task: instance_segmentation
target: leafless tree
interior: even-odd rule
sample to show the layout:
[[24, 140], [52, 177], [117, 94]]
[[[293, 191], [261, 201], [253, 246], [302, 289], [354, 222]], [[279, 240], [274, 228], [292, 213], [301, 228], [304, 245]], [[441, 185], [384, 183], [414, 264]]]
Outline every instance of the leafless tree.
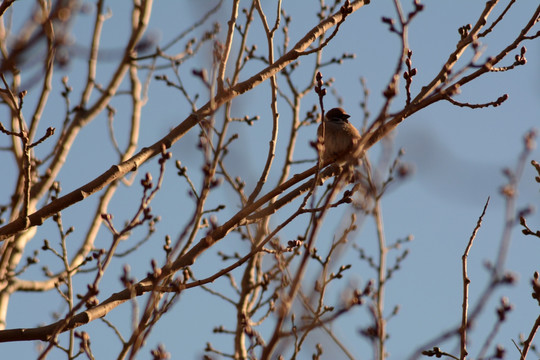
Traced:
[[[397, 39], [395, 66], [383, 76], [389, 79], [380, 97], [381, 108], [373, 113], [368, 106], [369, 89], [364, 81], [354, 100], [359, 101], [365, 118], [358, 126], [362, 136], [355, 148], [356, 166], [319, 160], [325, 145], [313, 130], [328, 109], [327, 92], [339, 99], [347, 95], [336, 91], [331, 73], [355, 57], [342, 47], [332, 57], [326, 50], [346, 34], [342, 29], [370, 5], [368, 0], [337, 2], [313, 1], [299, 6], [304, 14], [288, 15], [287, 3], [231, 0], [201, 4], [183, 3], [199, 16], [190, 23], [175, 24], [178, 33], [165, 33], [163, 42], [147, 31], [153, 11], [167, 9], [168, 3], [134, 0], [129, 15], [118, 3], [96, 0], [92, 4], [71, 0], [37, 0], [31, 5], [5, 0], [0, 5], [1, 96], [5, 114], [1, 117], [3, 182], [0, 272], [0, 342], [38, 341], [38, 358], [66, 356], [135, 358], [151, 351], [153, 359], [168, 359], [167, 344], [148, 343], [150, 334], [168, 330], [156, 326], [196, 290], [207, 303], [225, 303], [230, 312], [215, 320], [215, 331], [230, 343], [223, 348], [199, 338], [190, 341], [205, 345], [205, 358], [324, 358], [324, 347], [318, 342], [322, 336], [340, 349], [339, 358], [388, 358], [388, 319], [398, 315], [398, 308], [385, 309], [387, 285], [408, 255], [411, 237], [387, 241], [380, 203], [389, 187], [398, 184], [412, 173], [401, 152], [393, 150], [390, 134], [414, 114], [438, 102], [476, 109], [497, 107], [509, 99], [502, 84], [500, 97], [482, 104], [458, 100], [459, 91], [489, 74], [512, 72], [527, 64], [525, 43], [539, 40], [540, 5], [526, 18], [511, 22], [514, 35], [498, 50], [484, 47], [519, 2], [487, 1], [472, 23], [461, 26], [455, 43], [448, 43], [446, 59], [429, 81], [415, 83], [418, 73], [409, 40], [409, 28], [425, 9], [418, 0], [405, 3], [393, 0], [394, 13], [381, 18], [389, 33]], [[517, 185], [534, 145], [535, 132], [526, 133], [523, 151], [502, 192], [507, 204], [505, 227], [497, 257], [489, 267], [490, 279], [478, 300], [469, 306], [468, 256], [488, 206], [487, 202], [467, 245], [464, 240], [462, 317], [460, 323], [422, 344], [411, 344], [411, 357], [428, 356], [468, 359], [469, 330], [500, 286], [516, 281], [505, 268], [511, 231], [517, 224]], [[355, 354], [332, 330], [332, 325], [360, 306], [366, 310], [357, 338], [367, 340], [372, 348]], [[37, 293], [43, 316], [21, 328], [11, 327], [10, 299]], [[170, 99], [177, 99], [183, 110], [173, 128], [152, 145], [142, 133], [151, 127], [156, 130]], [[498, 308], [498, 323], [489, 333], [477, 358], [503, 358], [505, 350], [491, 343], [511, 306], [503, 300]], [[264, 96], [272, 117], [263, 118], [262, 113], [238, 113], [237, 107], [267, 82], [270, 90]], [[370, 256], [355, 238], [359, 228], [370, 218], [376, 224], [378, 255]], [[130, 18], [130, 29], [122, 48], [107, 48], [107, 40], [115, 36], [106, 23]], [[354, 283], [346, 253], [351, 251], [372, 270], [373, 281]], [[261, 165], [256, 176], [247, 175], [242, 166], [246, 137]], [[533, 340], [540, 322], [537, 318], [528, 336], [516, 344], [523, 360], [534, 349]], [[100, 120], [108, 125], [95, 133], [83, 156], [77, 154], [84, 132]], [[86, 175], [87, 161], [109, 169], [98, 175]], [[333, 239], [321, 239], [321, 231], [330, 224], [337, 227]], [[526, 222], [527, 212], [520, 213], [524, 234], [539, 236]], [[459, 342], [456, 354], [440, 349], [449, 339]], [[93, 19], [86, 44], [75, 41], [81, 36], [89, 19]], [[93, 341], [100, 330], [111, 333], [104, 343]], [[378, 144], [383, 155], [375, 162], [369, 153]], [[122, 307], [131, 312], [123, 321], [113, 318]], [[161, 198], [170, 198], [168, 207], [150, 207]], [[535, 299], [540, 299], [537, 273], [532, 282]], [[268, 130], [262, 135], [253, 129], [262, 121]], [[52, 321], [45, 310], [61, 308]], [[207, 304], [191, 310], [204, 316]], [[346, 216], [336, 221], [331, 218], [344, 209]], [[195, 324], [177, 324], [187, 333]], [[305, 16], [314, 16], [313, 25], [306, 27]], [[158, 86], [165, 95], [153, 96]]]

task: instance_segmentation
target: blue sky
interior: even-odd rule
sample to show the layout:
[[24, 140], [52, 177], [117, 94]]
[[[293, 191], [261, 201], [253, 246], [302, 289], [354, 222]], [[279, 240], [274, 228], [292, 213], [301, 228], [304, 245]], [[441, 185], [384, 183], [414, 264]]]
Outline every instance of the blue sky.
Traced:
[[[463, 88], [456, 100], [474, 103], [492, 102], [506, 92], [510, 97], [501, 107], [484, 109], [460, 108], [440, 102], [409, 117], [394, 134], [395, 154], [400, 147], [406, 151], [403, 160], [415, 169], [411, 177], [393, 187], [382, 202], [387, 242], [412, 234], [415, 240], [406, 246], [411, 253], [388, 284], [386, 299], [387, 314], [399, 303], [401, 310], [388, 324], [388, 351], [395, 360], [409, 355], [416, 347], [459, 321], [461, 301], [461, 256], [488, 196], [492, 198], [469, 258], [472, 305], [486, 285], [485, 260], [494, 260], [504, 224], [504, 202], [498, 190], [505, 181], [501, 169], [515, 166], [525, 132], [538, 126], [540, 118], [540, 49], [538, 40], [526, 42], [528, 64], [506, 73], [491, 73]], [[323, 68], [324, 79], [335, 79], [325, 100], [327, 109], [339, 104], [330, 91], [337, 91], [354, 124], [360, 128], [362, 92], [359, 77], [364, 77], [370, 90], [369, 109], [375, 116], [384, 101], [382, 93], [395, 66], [398, 40], [380, 20], [382, 16], [395, 16], [391, 2], [376, 1], [351, 15], [322, 56], [327, 60], [344, 52], [356, 54], [354, 59]], [[157, 325], [140, 357], [144, 358], [157, 343], [163, 343], [173, 358], [200, 358], [206, 342], [231, 353], [231, 337], [211, 333], [213, 326], [235, 322], [235, 308], [196, 288], [181, 294], [179, 303]], [[413, 54], [413, 66], [419, 70], [412, 87], [413, 95], [437, 73], [459, 39], [458, 27], [475, 21], [485, 3], [462, 0], [428, 2], [410, 26], [409, 39]], [[511, 359], [518, 355], [512, 343], [520, 332], [528, 332], [539, 310], [530, 297], [529, 279], [538, 268], [539, 239], [522, 236], [516, 226], [506, 268], [519, 276], [519, 284], [498, 291], [471, 333], [470, 354], [475, 357], [495, 318], [494, 311], [502, 294], [516, 306], [495, 342], [505, 346]], [[150, 257], [162, 259], [161, 246], [164, 235], [178, 236], [193, 205], [186, 197], [187, 185], [175, 175], [174, 164], [170, 161], [164, 187], [151, 206], [162, 218], [154, 238], [133, 256], [113, 261], [110, 279], [102, 284], [100, 300], [122, 288], [117, 275], [127, 261], [134, 275], [141, 280], [149, 270]], [[252, 127], [234, 124], [230, 130], [241, 135], [232, 146], [226, 164], [252, 188], [262, 168], [271, 129], [268, 82], [234, 101], [233, 114], [261, 116]], [[82, 131], [59, 177], [65, 194], [102, 173], [118, 160], [108, 140], [106, 114], [101, 115]], [[190, 108], [179, 92], [153, 80], [147, 105], [143, 109], [139, 149], [155, 142], [190, 114]], [[155, 2], [148, 33], [164, 45], [206, 12], [216, 1], [198, 2], [164, 0]], [[10, 304], [7, 328], [28, 327], [51, 322], [51, 311], [64, 311], [53, 292], [46, 294], [15, 294]], [[497, 53], [517, 34], [534, 9], [534, 2], [519, 2], [483, 44], [486, 57]], [[61, 76], [67, 75], [76, 95], [84, 82], [83, 58], [74, 57], [67, 69], [57, 71], [53, 83], [57, 89], [51, 96], [42, 127], [60, 126], [64, 109], [59, 93]], [[369, 346], [356, 331], [369, 323], [365, 309], [357, 309], [333, 327], [335, 332], [358, 358], [371, 358]], [[109, 2], [113, 17], [105, 23], [102, 47], [114, 54], [126, 39], [129, 22], [127, 2]], [[316, 24], [316, 3], [283, 2], [283, 8], [293, 19], [289, 35], [293, 44]], [[209, 275], [224, 265], [215, 258], [217, 250], [245, 253], [248, 248], [236, 239], [225, 239], [200, 258], [194, 269], [200, 278]], [[99, 321], [82, 330], [89, 331], [97, 358], [117, 357], [118, 343], [112, 331]], [[82, 239], [97, 200], [97, 195], [63, 212], [64, 223], [75, 226], [74, 245]], [[188, 166], [197, 185], [201, 157], [193, 155], [198, 129], [194, 129], [172, 147], [173, 158]], [[140, 193], [138, 182], [130, 188], [121, 187], [109, 209], [119, 224], [130, 216]], [[538, 205], [538, 188], [532, 167], [528, 164], [519, 189], [518, 206]], [[195, 61], [180, 69], [187, 87], [201, 92], [200, 106], [206, 102], [200, 82], [189, 74], [193, 69], [211, 65], [210, 49], [203, 49]], [[362, 284], [376, 276], [351, 249], [343, 255], [343, 262], [352, 264], [348, 281]], [[340, 220], [349, 214], [349, 209], [339, 209], [327, 218], [317, 244], [322, 250], [338, 232]], [[118, 97], [112, 103], [117, 110], [115, 122], [119, 144], [126, 145], [125, 125], [129, 117], [128, 98]], [[371, 218], [352, 239], [374, 256], [378, 247]], [[278, 101], [282, 134], [278, 139], [276, 163], [281, 165], [291, 114], [283, 100]], [[93, 13], [76, 16], [73, 42], [86, 45]], [[315, 158], [308, 141], [315, 139], [315, 125], [304, 129], [299, 138], [296, 159]], [[31, 359], [36, 351], [27, 343], [1, 344], [2, 353]], [[226, 201], [232, 205], [217, 217], [220, 223], [236, 210], [235, 198], [225, 190], [210, 199], [209, 208]], [[58, 243], [51, 219], [42, 226], [28, 250], [41, 247], [42, 238]], [[131, 307], [125, 303], [106, 316], [111, 321], [124, 324], [128, 334]], [[302, 58], [294, 79], [304, 85], [311, 75], [313, 58]], [[113, 56], [99, 66], [98, 80], [105, 84], [117, 61]], [[227, 3], [211, 20], [221, 23], [220, 40], [224, 39], [229, 10]], [[289, 225], [280, 235], [282, 244], [300, 233], [303, 221]], [[262, 53], [266, 47], [257, 20], [249, 44], [256, 44]], [[341, 356], [338, 349], [321, 334], [326, 358]], [[304, 98], [301, 111], [306, 111], [319, 101], [313, 91]], [[151, 160], [138, 171], [139, 178], [148, 170], [157, 176], [157, 160]], [[111, 237], [103, 228], [95, 245], [106, 248]], [[263, 65], [255, 62], [247, 66], [240, 79], [246, 79]], [[30, 87], [26, 104], [30, 110], [39, 87]], [[210, 285], [215, 289], [230, 293], [224, 278]], [[346, 283], [334, 287], [330, 298], [338, 299]], [[527, 220], [532, 229], [540, 227], [536, 213]], [[17, 2], [12, 6], [24, 16], [27, 3]], [[263, 4], [271, 22], [274, 15], [274, 4]], [[13, 166], [8, 153], [0, 153], [0, 162]], [[11, 189], [14, 180], [4, 176], [0, 184]], [[40, 277], [38, 268], [25, 273], [26, 278]], [[45, 254], [42, 261], [55, 268], [53, 257]], [[295, 210], [290, 205], [277, 219], [283, 219]], [[376, 161], [381, 148], [375, 147], [369, 156]], [[269, 185], [279, 177], [278, 170], [270, 174]], [[137, 241], [144, 231], [135, 231], [131, 241]], [[461, 66], [469, 61], [471, 52], [464, 54]], [[534, 150], [530, 158], [540, 160], [538, 150]], [[393, 107], [395, 111], [403, 102], [400, 96]], [[293, 170], [299, 172], [311, 165], [303, 164]], [[511, 65], [513, 53], [501, 65]], [[455, 343], [444, 347], [446, 351], [453, 352]], [[82, 292], [86, 284], [83, 280], [77, 285]], [[6, 138], [0, 138], [0, 146], [8, 145]], [[285, 86], [283, 78], [278, 76], [278, 85]], [[9, 192], [0, 201], [8, 202]]]

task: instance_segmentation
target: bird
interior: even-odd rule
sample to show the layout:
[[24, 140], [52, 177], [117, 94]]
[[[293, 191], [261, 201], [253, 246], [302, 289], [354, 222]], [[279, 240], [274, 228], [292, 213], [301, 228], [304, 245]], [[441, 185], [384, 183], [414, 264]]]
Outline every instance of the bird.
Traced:
[[319, 142], [323, 144], [321, 155], [321, 162], [331, 161], [341, 165], [347, 164], [351, 166], [357, 165], [359, 161], [358, 146], [361, 136], [359, 132], [348, 120], [350, 116], [342, 107], [331, 108], [326, 114], [324, 122], [320, 124], [317, 131]]

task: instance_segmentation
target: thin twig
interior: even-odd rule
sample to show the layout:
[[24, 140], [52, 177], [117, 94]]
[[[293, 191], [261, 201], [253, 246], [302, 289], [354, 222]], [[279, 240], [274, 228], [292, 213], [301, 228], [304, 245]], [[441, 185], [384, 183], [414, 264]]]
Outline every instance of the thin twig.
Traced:
[[460, 330], [460, 358], [464, 360], [468, 353], [466, 349], [467, 345], [467, 330], [470, 325], [468, 322], [468, 303], [470, 280], [468, 273], [467, 262], [469, 253], [472, 247], [474, 239], [476, 238], [477, 233], [480, 228], [489, 203], [490, 198], [488, 197], [482, 212], [472, 233], [462, 257], [462, 270], [463, 286], [462, 319]]

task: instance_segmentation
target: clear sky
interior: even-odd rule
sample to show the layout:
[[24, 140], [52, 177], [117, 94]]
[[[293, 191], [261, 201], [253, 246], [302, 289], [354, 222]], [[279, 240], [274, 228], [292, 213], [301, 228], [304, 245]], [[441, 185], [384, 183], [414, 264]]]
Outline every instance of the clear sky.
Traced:
[[[478, 104], [493, 101], [506, 92], [510, 98], [498, 108], [468, 109], [441, 102], [417, 113], [401, 124], [394, 135], [394, 153], [404, 148], [403, 160], [415, 170], [409, 178], [393, 186], [382, 202], [387, 242], [413, 235], [415, 240], [406, 246], [411, 252], [389, 283], [386, 298], [387, 315], [398, 304], [401, 310], [388, 324], [390, 358], [401, 359], [444, 330], [459, 323], [461, 314], [461, 256], [488, 196], [492, 198], [469, 258], [472, 305], [487, 284], [485, 261], [494, 261], [504, 225], [504, 202], [499, 190], [505, 182], [502, 168], [515, 168], [525, 132], [540, 125], [540, 48], [538, 39], [526, 43], [528, 64], [507, 73], [491, 73], [463, 88], [456, 100]], [[351, 15], [322, 55], [327, 60], [345, 53], [354, 53], [356, 58], [322, 68], [324, 79], [335, 78], [324, 101], [328, 109], [339, 104], [334, 92], [338, 93], [355, 126], [361, 127], [362, 76], [370, 90], [369, 111], [376, 116], [384, 100], [382, 93], [396, 65], [398, 40], [381, 21], [381, 16], [395, 16], [391, 1], [374, 1]], [[231, 336], [212, 334], [213, 326], [233, 324], [236, 316], [235, 308], [197, 288], [182, 293], [176, 306], [158, 323], [139, 358], [148, 358], [148, 350], [163, 342], [174, 359], [200, 358], [207, 341], [230, 354], [232, 347]], [[436, 75], [459, 39], [458, 28], [477, 19], [485, 2], [463, 0], [427, 1], [424, 10], [412, 22], [408, 36], [417, 73], [412, 86], [413, 95]], [[530, 277], [539, 269], [540, 240], [523, 236], [515, 226], [506, 268], [519, 276], [518, 285], [497, 291], [471, 334], [470, 354], [476, 356], [495, 319], [494, 310], [503, 294], [516, 306], [495, 341], [507, 348], [509, 359], [519, 356], [511, 340], [530, 330], [539, 309], [530, 296]], [[233, 112], [238, 117], [260, 115], [252, 127], [233, 126], [231, 131], [241, 135], [231, 147], [226, 164], [252, 188], [262, 169], [271, 130], [268, 82], [234, 101]], [[162, 259], [161, 242], [166, 233], [176, 238], [193, 206], [184, 180], [177, 177], [171, 160], [163, 188], [151, 206], [162, 217], [153, 240], [129, 257], [114, 260], [111, 272], [119, 274], [125, 262], [131, 264], [133, 275], [141, 280], [149, 270], [151, 257]], [[59, 178], [64, 194], [91, 180], [117, 162], [109, 138], [105, 112], [82, 131]], [[153, 144], [191, 113], [190, 106], [178, 91], [152, 80], [147, 104], [143, 110], [139, 148]], [[156, 0], [147, 36], [163, 45], [172, 40], [217, 2]], [[66, 312], [54, 292], [49, 294], [15, 293], [10, 304], [7, 328], [30, 327], [52, 322], [52, 311]], [[128, 2], [108, 1], [113, 16], [104, 24], [102, 45], [104, 57], [98, 68], [98, 81], [106, 84], [127, 36], [130, 18]], [[53, 93], [41, 126], [61, 126], [65, 107], [59, 94], [60, 80], [66, 74], [77, 95], [85, 78], [83, 56], [75, 51], [68, 66], [55, 72]], [[497, 54], [518, 33], [537, 5], [534, 1], [520, 1], [482, 44], [486, 56]], [[357, 331], [370, 323], [366, 310], [361, 307], [334, 325], [334, 331], [359, 359], [371, 358], [371, 349]], [[291, 16], [290, 41], [292, 45], [316, 24], [317, 1], [283, 1], [283, 8]], [[89, 332], [98, 359], [115, 358], [120, 347], [114, 333], [99, 320], [90, 326], [78, 329]], [[193, 155], [198, 129], [194, 129], [170, 149], [174, 158], [193, 170], [193, 180], [197, 184], [201, 158]], [[225, 239], [198, 261], [194, 269], [201, 278], [223, 267], [214, 254], [219, 250], [244, 254], [248, 249], [239, 242]], [[65, 226], [75, 226], [74, 242], [83, 238], [97, 195], [63, 212]], [[110, 208], [119, 224], [130, 217], [141, 190], [137, 180], [131, 188], [121, 187]], [[518, 207], [538, 206], [540, 185], [534, 181], [534, 171], [528, 162], [519, 189]], [[353, 264], [347, 281], [363, 284], [377, 275], [349, 248], [342, 261]], [[185, 87], [203, 91], [199, 80], [191, 76], [191, 70], [211, 65], [210, 49], [204, 50], [181, 70]], [[95, 8], [88, 2], [87, 13], [75, 18], [73, 39], [74, 45], [87, 45]], [[351, 210], [343, 208], [331, 213], [316, 245], [324, 248]], [[371, 218], [351, 239], [373, 256], [378, 248]], [[291, 112], [281, 97], [278, 103], [282, 133], [278, 139], [276, 162], [282, 164]], [[127, 135], [121, 131], [129, 120], [128, 98], [114, 99], [118, 142], [124, 147]], [[315, 125], [304, 129], [298, 141], [297, 160], [316, 157], [308, 142], [315, 139]], [[35, 348], [28, 343], [0, 344], [0, 353], [21, 358], [34, 358]], [[225, 221], [237, 208], [236, 199], [224, 190], [210, 200], [209, 207], [228, 201], [230, 209], [218, 214], [218, 222]], [[54, 223], [49, 219], [39, 230], [28, 252], [41, 247], [44, 237], [58, 244]], [[231, 5], [225, 1], [221, 11], [192, 36], [210, 28], [213, 21], [221, 24], [220, 38], [223, 42]], [[303, 85], [310, 79], [314, 59], [302, 58], [294, 78]], [[127, 303], [111, 312], [106, 318], [129, 327], [131, 308]], [[101, 285], [100, 301], [122, 288], [117, 274]], [[15, 29], [21, 28], [28, 4], [20, 1], [13, 4]], [[261, 54], [267, 46], [257, 20], [248, 45], [256, 44]], [[27, 109], [32, 109], [39, 91], [23, 74], [23, 85], [28, 85]], [[285, 229], [280, 235], [282, 244], [295, 237], [302, 228], [302, 221]], [[340, 351], [321, 334], [326, 358], [340, 358]], [[303, 99], [302, 111], [306, 111], [319, 101], [313, 91]], [[103, 227], [95, 246], [108, 247], [110, 234]], [[157, 176], [157, 159], [142, 166], [138, 177], [149, 171]], [[246, 67], [240, 79], [246, 79], [263, 65], [255, 62]], [[270, 22], [275, 18], [274, 2], [263, 2]], [[60, 266], [49, 253], [40, 260], [55, 270]], [[210, 287], [230, 293], [225, 280], [218, 280]], [[540, 228], [537, 213], [527, 219], [532, 229]], [[12, 189], [14, 179], [2, 176], [0, 186]], [[28, 279], [42, 276], [36, 267], [22, 276]], [[8, 153], [1, 152], [0, 163], [13, 166]], [[346, 282], [342, 282], [329, 297], [338, 299]], [[375, 162], [381, 151], [377, 146], [369, 155]], [[276, 218], [283, 219], [295, 210], [291, 206]], [[292, 170], [300, 172], [313, 165], [303, 163]], [[270, 173], [269, 185], [276, 181], [280, 172]], [[515, 51], [500, 65], [511, 65]], [[137, 241], [144, 233], [137, 230], [130, 241]], [[464, 54], [461, 66], [470, 60], [471, 52]], [[539, 150], [534, 150], [530, 159], [540, 160]], [[446, 351], [455, 352], [454, 344], [444, 346]], [[1, 136], [0, 146], [7, 146], [6, 136]], [[155, 72], [173, 77], [171, 70]], [[207, 100], [201, 91], [200, 107]], [[83, 291], [87, 284], [81, 281], [77, 286]], [[278, 85], [285, 86], [284, 79], [278, 76]], [[408, 11], [412, 7], [408, 1], [402, 5]], [[28, 64], [30, 75], [38, 69]], [[7, 203], [9, 191], [0, 200]], [[401, 96], [394, 109], [401, 107]]]

